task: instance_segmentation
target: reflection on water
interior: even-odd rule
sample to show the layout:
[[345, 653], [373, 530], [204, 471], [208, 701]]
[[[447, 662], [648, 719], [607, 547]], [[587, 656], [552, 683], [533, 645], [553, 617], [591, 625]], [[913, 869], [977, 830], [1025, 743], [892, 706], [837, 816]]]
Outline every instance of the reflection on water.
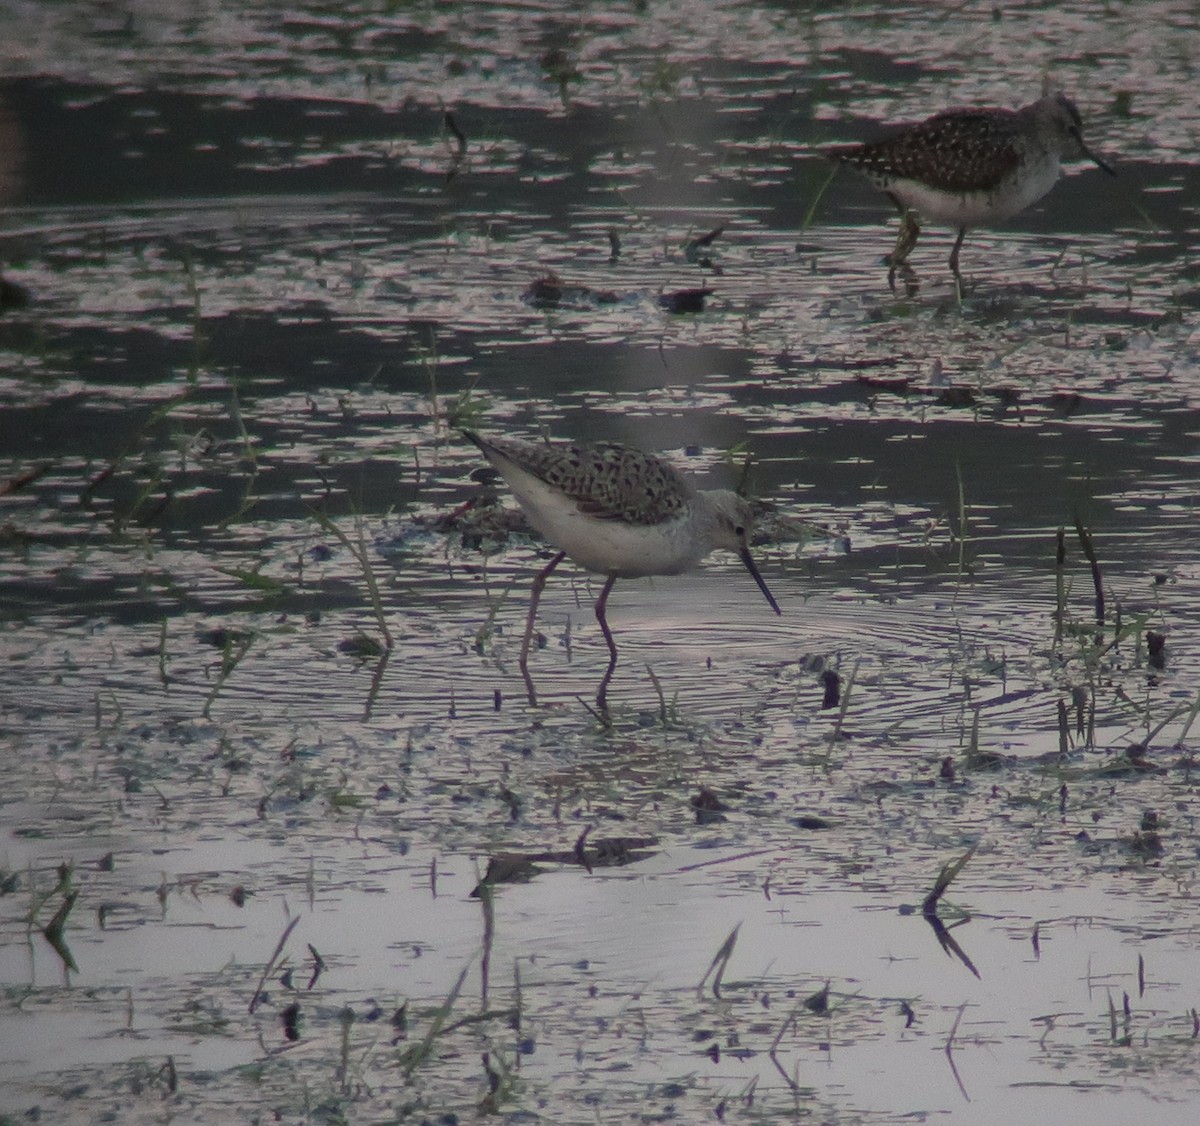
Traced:
[[2, 102], [0, 102], [0, 205], [7, 205], [18, 199], [22, 191], [25, 156], [25, 146], [23, 133], [20, 123]]
[[[1123, 1114], [1165, 1123], [1196, 1090], [1187, 972], [1194, 823], [1189, 751], [1196, 715], [1198, 350], [1193, 273], [1197, 20], [1188, 4], [793, 10], [732, 2], [720, 5], [410, 7], [148, 4], [21, 9], [8, 22], [0, 77], [0, 265], [32, 300], [0, 314], [0, 640], [10, 682], [1, 692], [0, 1035], [8, 1045], [0, 1113], [148, 1121], [165, 1108], [206, 1121], [268, 1105], [299, 1114], [300, 1090], [321, 1092], [328, 1115], [400, 1117], [479, 1107], [589, 1121], [651, 1103], [680, 1117], [785, 1115], [815, 1102], [831, 1122], [1019, 1106], [1032, 1118], [1078, 1115], [1092, 1086]], [[565, 570], [543, 600], [535, 675], [547, 707], [526, 709], [515, 657], [541, 546], [518, 533], [479, 539], [452, 517], [484, 496], [456, 425], [626, 442], [663, 453], [713, 487], [739, 484], [833, 537], [755, 546], [783, 616], [766, 615], [737, 560], [715, 556], [695, 575], [619, 584], [608, 611], [621, 648], [608, 733], [585, 710], [605, 663], [588, 577]], [[852, 176], [828, 177], [818, 149], [953, 105], [1027, 103], [1051, 65], [1119, 179], [1076, 168], [1038, 206], [999, 230], [975, 232], [962, 302], [942, 268], [950, 233], [924, 234], [917, 292], [893, 295], [880, 261], [886, 206]], [[941, 866], [975, 844], [943, 917], [982, 979], [947, 957], [916, 911]], [[595, 838], [656, 839], [651, 858], [589, 874], [568, 858], [590, 825]], [[530, 882], [495, 887], [493, 930], [473, 889], [491, 856], [551, 854]], [[721, 1004], [692, 990], [739, 922]], [[530, 284], [552, 272], [568, 292], [616, 299], [531, 303]], [[301, 918], [254, 1014], [248, 1004], [285, 926]], [[674, 312], [661, 295], [704, 288], [703, 312]], [[289, 1040], [280, 1013], [299, 1003], [299, 1040]], [[831, 1013], [802, 1005], [829, 981]]]

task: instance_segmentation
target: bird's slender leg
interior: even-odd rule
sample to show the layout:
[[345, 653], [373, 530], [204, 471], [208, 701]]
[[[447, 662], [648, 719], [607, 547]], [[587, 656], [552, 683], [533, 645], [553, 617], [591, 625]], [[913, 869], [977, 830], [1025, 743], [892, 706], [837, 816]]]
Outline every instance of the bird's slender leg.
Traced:
[[895, 291], [895, 278], [898, 270], [903, 272], [911, 290], [911, 271], [907, 264], [907, 258], [917, 243], [921, 230], [919, 216], [914, 210], [906, 208], [896, 196], [890, 196], [901, 217], [901, 221], [896, 243], [892, 252], [883, 259], [888, 266], [888, 282], [890, 290]]
[[893, 250], [885, 259], [885, 263], [893, 268], [901, 266], [915, 247], [921, 231], [919, 216], [913, 209], [907, 208], [898, 200], [892, 197], [902, 218], [896, 244]]
[[950, 268], [956, 280], [959, 284], [961, 289], [961, 275], [959, 269], [959, 254], [966, 232], [966, 227], [960, 227], [950, 256], [949, 262]]
[[527, 620], [519, 660], [519, 665], [527, 690], [528, 699], [531, 706], [536, 706], [537, 700], [532, 678], [527, 667], [528, 657], [539, 601], [546, 582], [550, 575], [562, 562], [566, 556], [565, 552], [559, 551], [537, 575], [532, 585]]
[[606, 619], [606, 608], [608, 597], [618, 576], [611, 573], [607, 578], [595, 605], [595, 614], [608, 647], [610, 656], [609, 664], [600, 684], [596, 698], [598, 707], [602, 715], [607, 716], [606, 692], [618, 662], [618, 654], [614, 639]]

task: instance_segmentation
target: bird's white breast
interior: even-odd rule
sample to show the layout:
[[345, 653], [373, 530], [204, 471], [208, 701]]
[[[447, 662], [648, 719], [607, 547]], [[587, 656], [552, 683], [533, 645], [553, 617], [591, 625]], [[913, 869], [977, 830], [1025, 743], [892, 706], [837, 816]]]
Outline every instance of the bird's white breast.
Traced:
[[504, 474], [514, 494], [521, 503], [531, 524], [554, 546], [566, 552], [569, 557], [587, 570], [627, 578], [681, 573], [694, 567], [707, 552], [709, 545], [700, 541], [685, 516], [653, 525], [631, 524], [619, 519], [599, 519], [583, 514], [569, 496], [519, 468], [509, 465]]
[[1019, 175], [1004, 181], [996, 190], [958, 193], [946, 192], [912, 179], [892, 179], [886, 187], [906, 208], [915, 210], [922, 218], [933, 222], [967, 228], [988, 225], [1014, 216], [1047, 194], [1060, 176], [1059, 160], [1048, 156], [1042, 160], [1023, 166]]

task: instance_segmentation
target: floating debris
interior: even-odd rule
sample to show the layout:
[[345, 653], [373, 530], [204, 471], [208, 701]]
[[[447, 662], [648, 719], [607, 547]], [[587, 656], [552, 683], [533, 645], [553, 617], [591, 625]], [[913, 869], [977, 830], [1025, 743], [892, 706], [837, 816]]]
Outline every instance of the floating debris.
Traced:
[[26, 308], [32, 302], [32, 297], [27, 289], [0, 276], [0, 314], [7, 312]]
[[1151, 668], [1162, 672], [1166, 667], [1166, 654], [1165, 649], [1166, 635], [1149, 629], [1146, 634], [1147, 652], [1147, 662]]
[[543, 309], [566, 308], [586, 310], [619, 303], [622, 299], [616, 292], [609, 290], [598, 290], [586, 286], [566, 284], [555, 272], [548, 270], [533, 280], [523, 293], [522, 300], [534, 308]]
[[337, 650], [342, 653], [361, 660], [373, 659], [382, 656], [387, 652], [386, 648], [379, 640], [363, 633], [359, 633], [338, 643]]
[[704, 311], [704, 301], [716, 291], [709, 288], [704, 287], [678, 290], [673, 292], [660, 294], [658, 300], [659, 305], [668, 312], [674, 314], [699, 313]]
[[715, 241], [725, 230], [724, 224], [702, 235], [695, 237], [685, 244], [684, 252], [687, 261], [710, 269], [715, 268], [712, 260], [707, 253]]

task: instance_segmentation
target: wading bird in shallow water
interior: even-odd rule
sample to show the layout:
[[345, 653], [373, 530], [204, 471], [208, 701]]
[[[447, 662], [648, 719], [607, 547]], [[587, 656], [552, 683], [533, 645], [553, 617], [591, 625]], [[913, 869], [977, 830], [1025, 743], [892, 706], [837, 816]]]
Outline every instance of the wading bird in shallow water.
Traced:
[[753, 561], [749, 548], [753, 519], [749, 503], [732, 491], [698, 489], [692, 480], [658, 457], [612, 443], [578, 446], [540, 444], [462, 431], [507, 482], [530, 522], [559, 551], [534, 579], [519, 663], [531, 706], [537, 701], [527, 663], [540, 595], [550, 574], [568, 556], [583, 568], [606, 576], [594, 610], [611, 657], [596, 697], [601, 714], [607, 714], [606, 693], [619, 657], [606, 617], [607, 599], [617, 579], [677, 574], [690, 570], [715, 548], [736, 551], [776, 614], [782, 613]]
[[887, 259], [890, 284], [916, 244], [922, 219], [958, 229], [949, 264], [956, 281], [960, 283], [959, 252], [967, 230], [1013, 217], [1046, 195], [1057, 181], [1063, 159], [1088, 159], [1112, 176], [1113, 169], [1089, 150], [1083, 140], [1081, 116], [1073, 103], [1059, 91], [1015, 111], [999, 108], [948, 110], [876, 142], [828, 150], [830, 158], [857, 169], [888, 195], [902, 216], [897, 244]]

